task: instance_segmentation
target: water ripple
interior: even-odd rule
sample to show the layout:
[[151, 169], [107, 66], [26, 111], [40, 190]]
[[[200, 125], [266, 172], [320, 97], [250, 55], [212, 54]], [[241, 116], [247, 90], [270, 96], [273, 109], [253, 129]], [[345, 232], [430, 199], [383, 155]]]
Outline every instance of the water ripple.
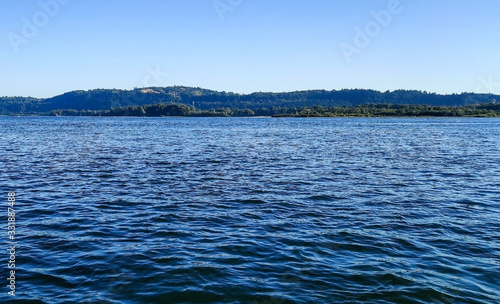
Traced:
[[17, 296], [15, 301], [0, 293], [0, 302], [11, 303], [247, 303], [257, 304], [317, 303], [499, 303], [500, 255], [500, 121], [495, 119], [238, 119], [48, 118], [5, 118], [0, 118], [2, 128], [0, 186], [1, 193], [15, 191], [17, 195]]

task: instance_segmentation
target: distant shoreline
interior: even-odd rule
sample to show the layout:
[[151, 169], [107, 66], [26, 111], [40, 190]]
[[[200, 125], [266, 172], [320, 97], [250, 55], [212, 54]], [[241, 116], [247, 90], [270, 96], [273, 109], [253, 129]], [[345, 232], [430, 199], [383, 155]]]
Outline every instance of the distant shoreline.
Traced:
[[[126, 116], [264, 116], [284, 115], [313, 116], [365, 116], [370, 115], [393, 116], [421, 115], [428, 109], [404, 110], [405, 107], [434, 107], [428, 116], [436, 116], [436, 110], [442, 112], [441, 116], [475, 116], [492, 115], [497, 116], [498, 108], [492, 112], [484, 111], [461, 113], [452, 109], [466, 109], [472, 106], [494, 104], [500, 99], [500, 95], [475, 93], [449, 94], [445, 95], [413, 90], [399, 90], [382, 92], [364, 89], [312, 90], [276, 93], [268, 92], [258, 92], [247, 94], [242, 94], [183, 86], [173, 86], [169, 87], [157, 87], [137, 88], [133, 90], [103, 89], [73, 91], [49, 98], [15, 97], [0, 97], [0, 115], [44, 115], [87, 116], [97, 115]], [[362, 109], [357, 112], [346, 109]], [[436, 107], [447, 107], [441, 109]]]
[[41, 116], [71, 116], [124, 117], [261, 117], [284, 118], [345, 117], [416, 117], [500, 117], [500, 104], [494, 103], [477, 104], [464, 106], [446, 106], [383, 104], [367, 104], [356, 106], [332, 107], [314, 106], [297, 108], [278, 107], [253, 109], [227, 108], [220, 108], [205, 110], [197, 109], [189, 105], [171, 103], [140, 106], [130, 106], [101, 111], [86, 110], [82, 111], [72, 110], [55, 110], [48, 113], [32, 113]]
[[40, 115], [35, 114], [31, 115], [0, 115], [0, 118], [66, 118], [86, 118], [97, 119], [101, 118], [105, 119], [116, 118], [154, 118], [158, 119], [175, 118], [214, 118], [229, 119], [233, 118], [246, 119], [257, 119], [268, 118], [278, 120], [308, 119], [328, 118], [329, 119], [344, 119], [361, 118], [365, 119], [380, 118], [395, 118], [393, 119], [402, 118], [426, 119], [433, 118], [500, 118], [500, 115], [496, 116], [308, 116], [310, 117], [304, 116], [93, 116], [63, 115], [59, 116], [49, 115]]

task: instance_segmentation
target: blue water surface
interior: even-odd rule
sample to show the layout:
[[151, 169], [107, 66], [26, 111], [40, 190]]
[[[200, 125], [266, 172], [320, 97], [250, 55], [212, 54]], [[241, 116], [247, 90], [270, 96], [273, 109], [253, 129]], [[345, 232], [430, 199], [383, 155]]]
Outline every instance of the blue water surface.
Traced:
[[[7, 192], [16, 192], [16, 297], [8, 296], [8, 252], [4, 250], [0, 303], [243, 303], [262, 304], [311, 303], [500, 303], [500, 119], [450, 118], [330, 118], [324, 119], [220, 118], [74, 118], [0, 117], [1, 150], [0, 195], [7, 216]], [[2, 240], [7, 243], [7, 219], [5, 215]]]

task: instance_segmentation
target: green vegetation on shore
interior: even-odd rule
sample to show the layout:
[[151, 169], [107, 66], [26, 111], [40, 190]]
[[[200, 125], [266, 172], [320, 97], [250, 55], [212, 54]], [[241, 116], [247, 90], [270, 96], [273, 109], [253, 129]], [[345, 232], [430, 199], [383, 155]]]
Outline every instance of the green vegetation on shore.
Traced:
[[[221, 116], [226, 108], [236, 113], [231, 114], [225, 113], [231, 116], [241, 116], [291, 114], [301, 113], [302, 109], [310, 109], [320, 115], [359, 115], [363, 113], [352, 113], [344, 109], [369, 104], [447, 106], [451, 107], [490, 103], [500, 99], [499, 95], [487, 94], [465, 93], [444, 95], [422, 91], [408, 90], [401, 90], [381, 92], [373, 90], [354, 89], [332, 90], [313, 90], [277, 93], [263, 92], [244, 94], [217, 91], [199, 88], [179, 86], [161, 87], [139, 88], [132, 90], [100, 89], [85, 91], [74, 91], [50, 98], [12, 97], [0, 97], [0, 115], [35, 115], [58, 110], [84, 112], [106, 111], [112, 108], [117, 109], [128, 107], [131, 112], [134, 106], [153, 111], [150, 105], [167, 104], [182, 104], [187, 107], [180, 109], [183, 113], [187, 111], [193, 115], [210, 115]], [[391, 115], [393, 109], [386, 114]], [[234, 109], [246, 109], [251, 110], [236, 110]]]
[[53, 111], [48, 115], [57, 116], [118, 116], [151, 117], [176, 116], [185, 117], [242, 117], [263, 116], [286, 117], [500, 117], [500, 104], [492, 103], [482, 104], [463, 106], [445, 106], [411, 105], [368, 104], [351, 107], [344, 106], [340, 107], [327, 107], [319, 106], [298, 108], [294, 107], [289, 108], [279, 107], [252, 109], [238, 109], [222, 108], [207, 110], [202, 110], [183, 104], [160, 104], [140, 106], [131, 106], [115, 108], [103, 111], [94, 111], [86, 110], [82, 111], [70, 110], [57, 110]]

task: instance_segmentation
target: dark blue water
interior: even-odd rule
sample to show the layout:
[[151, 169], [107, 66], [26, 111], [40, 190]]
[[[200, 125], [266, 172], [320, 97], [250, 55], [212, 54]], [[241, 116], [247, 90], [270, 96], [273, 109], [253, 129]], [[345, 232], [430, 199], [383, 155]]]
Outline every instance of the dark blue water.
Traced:
[[[264, 304], [302, 303], [500, 303], [500, 119], [285, 119], [77, 118], [5, 118], [0, 118], [1, 155], [0, 191], [6, 216], [8, 191], [17, 194], [16, 303], [241, 303]], [[3, 250], [1, 303], [12, 299], [6, 286], [8, 252]], [[2, 228], [2, 242], [7, 243], [7, 228]]]

